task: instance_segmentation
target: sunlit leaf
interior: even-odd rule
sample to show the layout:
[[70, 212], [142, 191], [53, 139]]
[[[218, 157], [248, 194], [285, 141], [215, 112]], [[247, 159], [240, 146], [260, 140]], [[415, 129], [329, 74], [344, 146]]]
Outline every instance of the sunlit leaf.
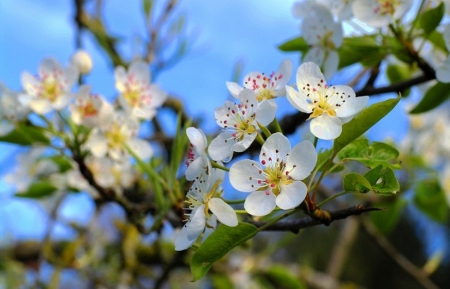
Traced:
[[246, 241], [255, 235], [258, 231], [256, 227], [247, 223], [240, 223], [235, 227], [229, 227], [221, 224], [204, 242], [193, 256], [191, 262], [190, 267], [195, 281], [203, 277], [209, 270], [213, 264], [215, 262], [227, 254], [230, 250]]
[[389, 99], [372, 105], [366, 108], [353, 118], [352, 120], [345, 124], [343, 126], [341, 135], [335, 139], [333, 149], [335, 153], [337, 153], [354, 140], [360, 136], [373, 126], [393, 109], [400, 100], [400, 97], [393, 99]]
[[357, 173], [350, 173], [346, 175], [345, 175], [343, 179], [343, 187], [345, 191], [357, 191], [363, 193], [365, 193], [371, 190], [371, 185], [367, 179], [363, 176]]
[[48, 196], [54, 193], [58, 189], [52, 183], [43, 181], [32, 183], [26, 191], [18, 192], [14, 195], [18, 197], [31, 198], [40, 198]]

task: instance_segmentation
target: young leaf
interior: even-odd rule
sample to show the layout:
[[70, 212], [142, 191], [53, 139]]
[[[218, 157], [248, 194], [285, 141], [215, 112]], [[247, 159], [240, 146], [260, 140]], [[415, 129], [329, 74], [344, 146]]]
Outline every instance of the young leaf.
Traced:
[[49, 145], [50, 143], [49, 139], [46, 137], [41, 128], [34, 126], [23, 124], [18, 124], [14, 130], [9, 133], [5, 135], [0, 137], [0, 142], [5, 142], [12, 143], [25, 146], [36, 144]]
[[400, 186], [394, 172], [391, 168], [387, 167], [382, 170], [381, 169], [380, 178], [376, 183], [372, 185], [372, 189], [377, 193], [381, 195], [388, 195], [386, 196], [395, 195], [400, 190]]
[[439, 25], [443, 17], [445, 11], [444, 4], [442, 1], [437, 7], [429, 9], [422, 14], [419, 19], [419, 23], [425, 34], [426, 35], [428, 35], [436, 29]]
[[426, 112], [435, 108], [438, 106], [450, 97], [450, 83], [443, 83], [439, 82], [429, 89], [425, 94], [417, 106], [412, 109], [409, 113], [412, 114], [416, 114]]
[[333, 149], [335, 153], [337, 153], [354, 140], [360, 136], [373, 126], [393, 109], [400, 100], [401, 98], [399, 95], [399, 97], [376, 103], [366, 108], [357, 115], [350, 121], [343, 125], [341, 135], [335, 139]]
[[308, 50], [309, 49], [309, 45], [308, 44], [304, 39], [303, 37], [296, 37], [296, 38], [289, 40], [282, 44], [277, 47], [282, 51], [289, 52], [297, 51], [304, 52]]
[[448, 219], [449, 209], [446, 201], [446, 197], [444, 192], [437, 179], [433, 178], [434, 179], [426, 179], [419, 182], [415, 189], [415, 192], [413, 200], [418, 209], [435, 221], [443, 223]]
[[366, 193], [372, 189], [371, 185], [367, 179], [361, 175], [360, 175], [356, 173], [350, 173], [346, 175], [345, 174], [343, 181], [343, 186], [345, 191], [357, 191], [362, 193]]
[[14, 195], [18, 197], [31, 198], [41, 198], [53, 194], [58, 189], [54, 185], [49, 182], [41, 181], [38, 182], [34, 183], [29, 186], [28, 190], [22, 192], [18, 192]]
[[339, 57], [339, 68], [343, 68], [359, 62], [365, 66], [372, 66], [376, 64], [382, 60], [387, 54], [387, 50], [382, 46], [378, 43], [376, 35], [366, 35], [364, 36], [360, 36], [344, 38], [343, 42], [341, 46], [338, 51]]
[[213, 264], [215, 262], [227, 254], [230, 250], [246, 241], [255, 235], [259, 231], [256, 227], [247, 223], [240, 223], [235, 227], [229, 227], [221, 224], [205, 241], [195, 253], [192, 258], [190, 266], [194, 279], [194, 281], [198, 280], [204, 276], [209, 270]]

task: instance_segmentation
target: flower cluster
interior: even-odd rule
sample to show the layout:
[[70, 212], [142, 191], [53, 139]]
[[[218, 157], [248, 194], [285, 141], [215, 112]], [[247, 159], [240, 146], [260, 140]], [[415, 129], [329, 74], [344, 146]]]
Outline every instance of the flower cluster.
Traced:
[[[111, 188], [119, 194], [125, 189], [133, 186], [139, 178], [139, 172], [134, 169], [130, 161], [130, 149], [138, 157], [145, 160], [153, 157], [154, 151], [149, 142], [138, 134], [143, 121], [151, 121], [157, 110], [167, 98], [167, 94], [150, 81], [149, 65], [142, 61], [132, 62], [128, 69], [117, 67], [115, 71], [116, 85], [119, 95], [115, 104], [109, 102], [102, 96], [91, 92], [92, 88], [88, 85], [80, 85], [75, 92], [80, 75], [89, 73], [92, 68], [92, 60], [85, 51], [77, 51], [72, 57], [69, 66], [65, 68], [54, 58], [46, 58], [40, 64], [37, 76], [25, 71], [22, 75], [23, 92], [12, 92], [0, 83], [0, 136], [6, 136], [29, 121], [35, 126], [54, 144], [53, 148], [59, 150], [66, 149], [67, 157], [75, 159], [86, 155], [85, 164], [90, 170], [96, 182], [104, 188]], [[54, 162], [48, 158], [58, 152], [51, 149], [44, 150], [40, 149], [39, 153], [33, 150], [27, 160], [19, 159], [19, 171], [27, 171], [22, 167], [30, 167], [29, 161], [35, 164], [33, 171], [29, 176], [41, 176], [40, 171], [46, 171], [46, 175], [59, 172]], [[26, 190], [32, 181], [22, 182], [13, 177], [8, 178], [14, 183], [22, 183], [18, 186], [19, 191]], [[78, 171], [77, 163], [71, 163], [71, 172], [65, 172], [66, 177], [70, 176], [72, 171]]]
[[247, 213], [254, 216], [266, 216], [278, 208], [282, 210], [296, 209], [305, 199], [308, 193], [308, 188], [305, 181], [316, 167], [317, 159], [316, 147], [309, 141], [303, 141], [292, 147], [288, 138], [280, 132], [271, 133], [267, 126], [276, 121], [275, 117], [277, 108], [276, 98], [287, 94], [289, 102], [300, 111], [311, 115], [311, 131], [317, 138], [332, 140], [338, 137], [342, 130], [342, 124], [350, 119], [366, 106], [369, 97], [356, 97], [354, 91], [348, 86], [328, 86], [318, 66], [312, 62], [304, 63], [299, 67], [296, 76], [298, 91], [288, 85], [292, 72], [292, 64], [286, 59], [277, 70], [268, 76], [259, 72], [251, 72], [245, 76], [243, 87], [237, 83], [226, 82], [231, 95], [238, 101], [226, 101], [224, 105], [216, 109], [215, 114], [216, 123], [223, 129], [209, 144], [205, 135], [201, 130], [193, 127], [187, 128], [186, 133], [190, 143], [186, 164], [185, 178], [193, 182], [186, 199], [188, 213], [186, 223], [175, 239], [175, 250], [183, 250], [189, 248], [202, 233], [204, 240], [216, 227], [218, 221], [227, 226], [236, 226], [238, 222], [235, 210], [223, 198], [221, 184], [224, 178], [223, 163], [230, 162], [235, 152], [244, 153], [256, 139], [262, 146], [258, 162], [248, 159], [237, 161], [229, 168], [229, 179], [232, 186], [240, 192], [249, 193], [244, 203], [244, 208]]

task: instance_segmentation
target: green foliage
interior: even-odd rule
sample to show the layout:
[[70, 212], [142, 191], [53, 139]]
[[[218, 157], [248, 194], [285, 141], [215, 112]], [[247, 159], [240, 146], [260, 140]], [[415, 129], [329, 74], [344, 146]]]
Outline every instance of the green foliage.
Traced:
[[448, 219], [449, 209], [446, 200], [445, 192], [443, 190], [440, 184], [438, 179], [434, 178], [430, 178], [423, 180], [419, 181], [416, 187], [413, 200], [415, 205], [425, 214], [432, 219], [438, 222], [444, 223]]
[[[323, 171], [327, 165], [327, 164], [329, 160], [332, 156], [332, 150], [323, 150], [321, 149], [318, 154], [317, 163], [317, 167], [319, 172]], [[338, 172], [343, 170], [345, 168], [341, 165], [335, 166], [334, 162], [333, 164], [332, 162], [331, 167], [335, 167], [334, 168], [330, 173], [333, 173]]]
[[195, 281], [200, 279], [207, 273], [213, 264], [215, 262], [227, 254], [230, 250], [246, 241], [258, 233], [258, 229], [254, 226], [247, 223], [240, 223], [235, 227], [229, 227], [221, 224], [204, 242], [193, 256], [190, 265], [193, 276]]
[[364, 138], [360, 138], [352, 142], [343, 149], [338, 153], [338, 158], [342, 160], [350, 160], [357, 161], [365, 165], [370, 168], [373, 168], [381, 164], [381, 165], [392, 168], [397, 169], [401, 169], [400, 164], [396, 163], [392, 163], [399, 155], [398, 150], [391, 146], [387, 144], [380, 142], [374, 142], [370, 145], [368, 139]]
[[0, 142], [6, 142], [20, 145], [25, 146], [41, 144], [42, 145], [49, 145], [50, 141], [45, 135], [42, 129], [36, 126], [29, 125], [20, 123], [15, 128], [15, 129], [8, 134], [0, 137]]
[[394, 99], [389, 99], [372, 105], [366, 108], [353, 118], [352, 120], [345, 124], [343, 126], [341, 135], [335, 139], [333, 149], [334, 153], [338, 153], [340, 151], [354, 140], [360, 136], [373, 126], [393, 109], [400, 100], [402, 98], [398, 97]]
[[359, 62], [364, 66], [369, 67], [377, 64], [387, 56], [387, 50], [381, 46], [377, 40], [378, 35], [366, 35], [364, 36], [348, 37], [344, 38], [341, 46], [338, 51], [340, 63], [339, 64], [339, 69], [346, 67]]
[[292, 39], [291, 39], [280, 45], [278, 47], [281, 51], [290, 52], [298, 51], [304, 53], [309, 50], [309, 46], [303, 37], [297, 37]]
[[372, 189], [371, 185], [367, 179], [363, 176], [357, 173], [350, 173], [346, 175], [345, 175], [343, 179], [343, 187], [345, 191], [355, 191], [363, 193], [366, 193]]
[[[413, 74], [415, 70], [409, 65], [408, 65], [401, 63], [397, 63], [393, 64], [389, 64], [386, 69], [386, 75], [390, 83], [396, 83], [409, 79]], [[403, 97], [407, 96], [409, 95], [411, 90], [407, 89], [401, 92], [401, 93]]]
[[68, 171], [72, 169], [73, 168], [72, 163], [68, 158], [62, 155], [55, 155], [48, 158], [58, 166], [59, 172], [63, 173]]
[[448, 52], [443, 35], [439, 32], [435, 30], [428, 36], [428, 41], [429, 41], [433, 44], [436, 49], [438, 49], [447, 54]]
[[438, 6], [430, 9], [421, 14], [418, 22], [420, 26], [423, 30], [425, 35], [428, 35], [432, 33], [437, 28], [441, 21], [444, 15], [445, 9], [444, 4], [442, 1]]
[[436, 84], [427, 91], [421, 100], [410, 112], [412, 114], [424, 113], [437, 107], [445, 101], [450, 97], [450, 83], [443, 83], [439, 82]]
[[372, 186], [372, 190], [378, 194], [383, 195], [389, 196], [397, 194], [400, 189], [400, 185], [398, 181], [394, 171], [389, 167], [384, 168], [383, 169], [381, 165], [371, 170], [365, 174], [365, 178], [368, 179]]
[[386, 235], [390, 233], [394, 229], [401, 217], [404, 209], [408, 202], [404, 199], [399, 198], [395, 198], [394, 200], [391, 199], [376, 203], [374, 206], [385, 209], [384, 211], [380, 212], [374, 212], [368, 215], [372, 222], [382, 234]]
[[37, 199], [52, 195], [53, 193], [57, 191], [57, 187], [54, 186], [51, 182], [45, 181], [39, 181], [30, 185], [28, 189], [26, 191], [18, 192], [14, 195], [18, 197]]

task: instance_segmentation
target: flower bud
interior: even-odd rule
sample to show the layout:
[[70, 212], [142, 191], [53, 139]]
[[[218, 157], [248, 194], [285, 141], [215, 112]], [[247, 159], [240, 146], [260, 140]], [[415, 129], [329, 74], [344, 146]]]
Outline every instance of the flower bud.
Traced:
[[86, 51], [82, 50], [78, 50], [75, 54], [72, 55], [71, 60], [70, 59], [72, 65], [76, 67], [80, 73], [81, 74], [89, 74], [91, 70], [93, 65], [92, 63], [92, 59], [88, 53]]

